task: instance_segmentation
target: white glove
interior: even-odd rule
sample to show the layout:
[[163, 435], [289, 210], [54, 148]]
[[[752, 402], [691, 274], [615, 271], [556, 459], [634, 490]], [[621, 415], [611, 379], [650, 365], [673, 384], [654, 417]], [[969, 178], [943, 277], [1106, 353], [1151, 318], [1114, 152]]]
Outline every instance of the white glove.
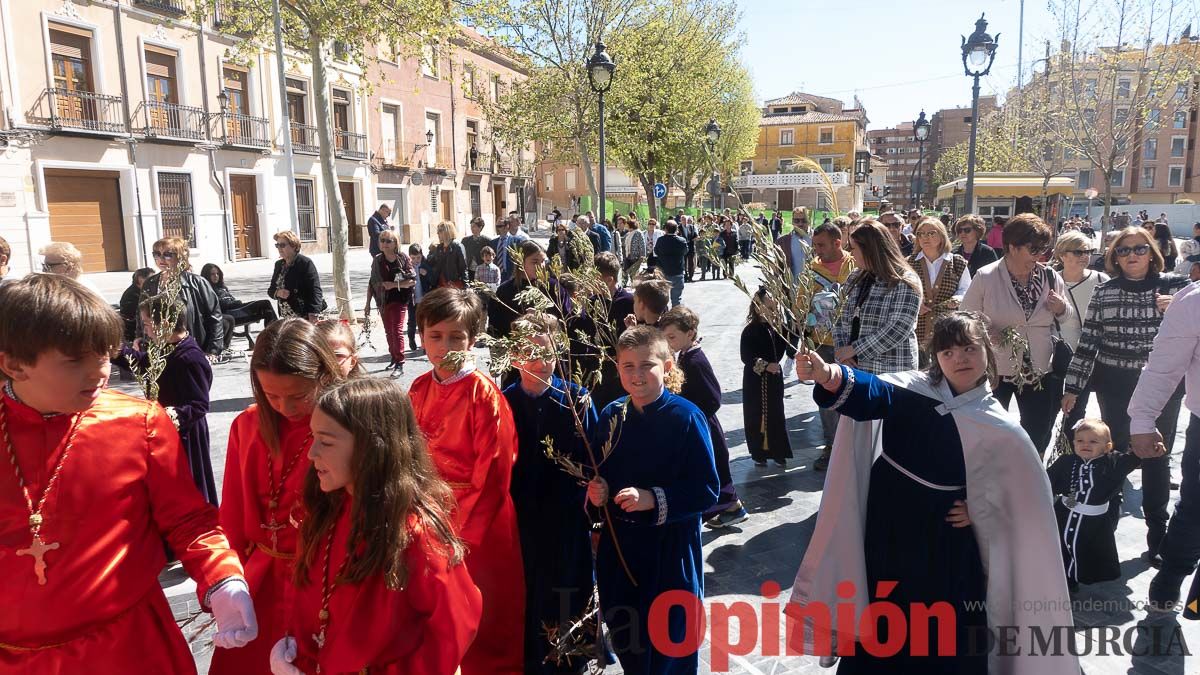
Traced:
[[217, 631], [213, 638], [214, 645], [223, 648], [241, 648], [257, 637], [258, 629], [254, 608], [247, 584], [243, 578], [234, 578], [225, 583], [210, 594], [209, 603], [217, 624]]
[[284, 637], [277, 642], [271, 650], [269, 662], [270, 668], [273, 675], [304, 675], [304, 673], [292, 664], [297, 655], [297, 645], [295, 639], [291, 637]]

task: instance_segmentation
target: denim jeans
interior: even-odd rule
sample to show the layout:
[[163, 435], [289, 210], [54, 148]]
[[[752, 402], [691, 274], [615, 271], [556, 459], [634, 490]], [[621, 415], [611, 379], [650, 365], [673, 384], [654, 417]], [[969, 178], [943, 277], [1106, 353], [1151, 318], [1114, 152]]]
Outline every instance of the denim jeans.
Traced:
[[678, 306], [681, 302], [681, 298], [684, 287], [684, 275], [681, 274], [669, 276], [667, 278], [671, 285], [670, 295], [671, 307]]
[[[1200, 554], [1200, 418], [1193, 414], [1190, 419], [1181, 461], [1182, 479], [1180, 490], [1180, 498], [1170, 519], [1166, 534], [1158, 548], [1162, 558], [1162, 565], [1150, 584], [1149, 599], [1155, 603], [1176, 602], [1179, 598], [1180, 587], [1184, 579], [1195, 571]], [[1194, 579], [1189, 597], [1194, 597], [1200, 590], [1200, 583]]]

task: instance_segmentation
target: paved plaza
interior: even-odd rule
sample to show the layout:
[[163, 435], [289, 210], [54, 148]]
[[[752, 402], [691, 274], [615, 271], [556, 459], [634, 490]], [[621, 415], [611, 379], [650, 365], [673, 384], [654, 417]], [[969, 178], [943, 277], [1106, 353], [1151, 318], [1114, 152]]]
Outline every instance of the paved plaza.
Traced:
[[[687, 285], [682, 299], [700, 313], [704, 348], [723, 387], [723, 405], [719, 415], [731, 450], [733, 473], [739, 493], [752, 518], [726, 530], [704, 532], [707, 603], [749, 602], [758, 608], [763, 582], [775, 581], [788, 592], [815, 523], [824, 474], [812, 472], [811, 465], [819, 453], [821, 430], [809, 387], [790, 379], [784, 393], [787, 424], [795, 457], [786, 468], [755, 468], [747, 453], [742, 415], [742, 390], [738, 343], [748, 301], [729, 281], [707, 281]], [[1200, 645], [1200, 624], [1162, 616], [1149, 619], [1141, 608], [1153, 571], [1139, 557], [1144, 548], [1145, 527], [1141, 517], [1140, 476], [1136, 471], [1128, 482], [1117, 538], [1124, 579], [1085, 587], [1073, 597], [1081, 604], [1075, 615], [1077, 628], [1091, 628], [1091, 647], [1082, 664], [1087, 675], [1127, 673], [1179, 675], [1198, 672], [1200, 660], [1183, 655]], [[209, 423], [217, 482], [222, 480], [228, 431], [233, 418], [253, 401], [245, 360], [216, 366]], [[209, 615], [192, 616], [197, 608], [192, 583], [175, 576], [163, 580], [188, 636], [196, 635], [193, 648], [202, 673], [206, 672], [211, 647], [200, 628]], [[763, 655], [760, 641], [747, 657], [732, 656], [728, 672], [760, 674], [825, 673], [812, 658]], [[227, 284], [242, 301], [265, 297], [272, 261], [253, 261], [224, 266]], [[349, 255], [356, 308], [361, 308], [370, 262], [367, 253], [358, 249]], [[377, 331], [374, 348], [360, 354], [374, 376], [388, 363], [382, 331]], [[115, 301], [128, 282], [127, 275], [95, 275], [106, 295]], [[430, 367], [423, 356], [413, 355], [401, 380], [407, 384]], [[332, 297], [331, 260], [327, 253], [312, 256], [322, 272], [327, 297]], [[1128, 651], [1146, 652], [1153, 634], [1173, 653], [1165, 656], [1130, 656]], [[1178, 457], [1183, 445], [1184, 418], [1175, 445], [1174, 482], [1178, 482]], [[710, 647], [706, 639], [700, 671], [710, 672]], [[747, 278], [755, 273], [749, 265], [738, 268]], [[234, 349], [246, 349], [246, 340], [235, 340]], [[1101, 650], [1096, 640], [1107, 641]]]

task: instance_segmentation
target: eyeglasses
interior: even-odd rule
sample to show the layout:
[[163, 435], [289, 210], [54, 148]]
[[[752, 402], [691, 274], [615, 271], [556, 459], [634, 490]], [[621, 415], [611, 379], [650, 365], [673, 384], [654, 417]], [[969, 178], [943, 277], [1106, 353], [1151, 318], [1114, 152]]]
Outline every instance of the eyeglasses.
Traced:
[[883, 222], [882, 224], [886, 227], [892, 229], [901, 227], [902, 223], [898, 221], [894, 221], [890, 222]]
[[916, 233], [916, 237], [924, 239], [925, 238], [935, 238], [939, 236], [939, 233], [935, 231], [922, 231]]
[[1063, 252], [1069, 255], [1073, 255], [1077, 257], [1089, 257], [1094, 251], [1090, 249], [1080, 249], [1076, 250], [1072, 250]]
[[155, 259], [175, 259], [178, 255], [174, 252], [170, 251], [154, 251], [151, 256]]
[[1127, 257], [1132, 253], [1140, 256], [1148, 254], [1150, 247], [1148, 244], [1142, 244], [1131, 247], [1129, 246], [1117, 246], [1114, 250], [1116, 256], [1122, 258]]
[[276, 243], [275, 244], [275, 248], [279, 249], [283, 249], [289, 246], [290, 246], [290, 244], [283, 242], [278, 242]]
[[49, 272], [58, 267], [67, 266], [70, 264], [64, 261], [65, 262], [43, 262], [42, 268], [43, 272]]

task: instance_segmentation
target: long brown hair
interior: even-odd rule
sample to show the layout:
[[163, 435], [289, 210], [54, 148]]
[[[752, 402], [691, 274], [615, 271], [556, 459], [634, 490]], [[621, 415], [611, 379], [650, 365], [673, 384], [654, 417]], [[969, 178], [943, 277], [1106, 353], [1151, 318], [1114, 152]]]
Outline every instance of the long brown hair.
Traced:
[[906, 283], [913, 287], [918, 293], [922, 292], [919, 281], [911, 270], [895, 241], [888, 232], [886, 227], [874, 219], [867, 219], [860, 222], [849, 237], [861, 249], [866, 266], [866, 270], [890, 287], [900, 283]]
[[314, 392], [336, 383], [342, 379], [336, 359], [328, 343], [313, 324], [303, 318], [290, 318], [275, 321], [262, 332], [257, 339], [250, 362], [250, 372], [253, 393], [258, 406], [259, 434], [272, 453], [279, 453], [279, 429], [282, 417], [270, 404], [261, 386], [257, 373], [262, 370], [279, 375], [292, 375], [314, 381]]
[[[323, 392], [315, 406], [354, 436], [354, 451], [351, 463], [354, 496], [351, 500], [351, 529], [347, 541], [349, 561], [338, 581], [356, 583], [381, 572], [389, 589], [397, 590], [405, 587], [408, 572], [403, 554], [414, 538], [409, 518], [415, 517], [418, 526], [428, 534], [436, 550], [445, 555], [451, 566], [461, 562], [466, 548], [454, 532], [451, 515], [455, 502], [450, 487], [440, 478], [428, 452], [409, 397], [396, 381], [379, 378], [362, 378], [344, 381]], [[300, 529], [295, 578], [297, 585], [305, 585], [324, 540], [335, 524], [347, 494], [345, 490], [323, 493], [315, 472], [310, 468], [306, 476], [303, 497], [307, 515]]]

